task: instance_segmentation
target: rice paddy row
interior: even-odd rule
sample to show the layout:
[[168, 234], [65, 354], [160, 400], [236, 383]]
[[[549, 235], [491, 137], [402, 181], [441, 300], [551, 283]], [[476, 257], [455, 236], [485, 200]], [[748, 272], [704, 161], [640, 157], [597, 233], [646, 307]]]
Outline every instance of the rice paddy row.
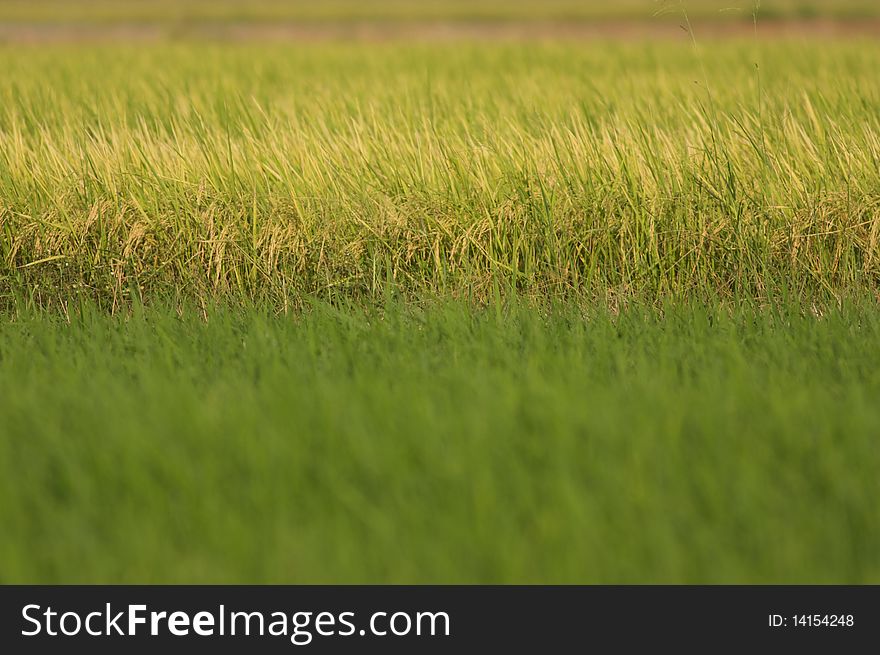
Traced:
[[300, 307], [309, 298], [376, 301], [393, 291], [411, 297], [436, 295], [488, 300], [499, 293], [562, 298], [687, 298], [772, 300], [783, 296], [835, 302], [847, 295], [877, 294], [880, 275], [880, 47], [872, 42], [828, 42], [820, 49], [796, 41], [700, 43], [696, 44], [495, 44], [253, 45], [169, 44], [0, 48], [0, 299], [6, 306], [65, 307], [72, 300], [94, 302], [108, 310], [160, 299], [185, 302], [250, 301], [279, 308]]

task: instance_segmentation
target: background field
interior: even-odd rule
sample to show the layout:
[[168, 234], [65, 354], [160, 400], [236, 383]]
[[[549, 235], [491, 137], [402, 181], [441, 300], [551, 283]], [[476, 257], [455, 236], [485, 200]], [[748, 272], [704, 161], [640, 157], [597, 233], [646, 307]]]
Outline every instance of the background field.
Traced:
[[0, 0], [0, 20], [27, 23], [124, 23], [225, 22], [264, 22], [447, 21], [486, 21], [551, 20], [563, 22], [612, 19], [643, 20], [679, 13], [684, 10], [694, 18], [707, 18], [715, 20], [750, 20], [755, 9], [766, 19], [808, 19], [821, 18], [854, 19], [880, 16], [880, 8], [871, 0], [643, 0], [544, 0], [538, 3], [527, 0], [326, 0], [319, 2], [304, 0], [99, 0]]
[[732, 13], [697, 1], [655, 19], [656, 4], [583, 2], [319, 3], [21, 2], [0, 0], [0, 547], [0, 582], [695, 582], [880, 583], [880, 524], [875, 521], [880, 441], [880, 62], [874, 2], [764, 2], [756, 29], [748, 2]]

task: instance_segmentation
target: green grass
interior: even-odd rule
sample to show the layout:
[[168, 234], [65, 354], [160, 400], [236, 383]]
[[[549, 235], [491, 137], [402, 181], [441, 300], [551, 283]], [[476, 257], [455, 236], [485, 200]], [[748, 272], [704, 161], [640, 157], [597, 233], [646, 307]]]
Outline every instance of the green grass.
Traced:
[[880, 288], [880, 81], [880, 46], [870, 41], [803, 43], [797, 41], [700, 43], [697, 49], [683, 43], [501, 44], [193, 44], [51, 46], [0, 48], [0, 302], [24, 299], [36, 306], [55, 307], [81, 294], [113, 310], [127, 304], [133, 292], [146, 303], [159, 298], [206, 302], [247, 300], [279, 307], [300, 306], [305, 298], [374, 300], [392, 284], [405, 294], [490, 298], [495, 285], [538, 297], [686, 297], [774, 299], [783, 291], [809, 298], [874, 293]]
[[210, 311], [207, 322], [161, 309], [137, 310], [130, 318], [110, 317], [92, 306], [64, 321], [25, 315], [0, 325], [0, 525], [0, 582], [353, 582], [880, 583], [880, 528], [875, 515], [880, 492], [880, 314], [874, 302], [852, 304], [821, 316], [792, 304], [771, 309], [667, 305], [662, 312], [631, 305], [617, 314], [568, 304], [545, 310], [521, 304], [480, 312], [462, 303], [443, 303], [404, 308], [392, 303], [384, 312], [334, 309], [320, 302], [298, 318], [271, 316], [260, 310]]
[[0, 5], [0, 22], [37, 24], [54, 23], [88, 23], [101, 25], [131, 23], [166, 24], [183, 23], [250, 23], [295, 22], [310, 24], [366, 21], [388, 23], [419, 21], [496, 22], [543, 20], [573, 22], [600, 20], [648, 20], [678, 12], [684, 7], [694, 18], [718, 20], [750, 19], [757, 5], [761, 15], [768, 19], [792, 19], [815, 18], [853, 19], [880, 16], [880, 10], [872, 0], [702, 0], [555, 0], [345, 0], [323, 0], [319, 2], [304, 0], [1, 0]]

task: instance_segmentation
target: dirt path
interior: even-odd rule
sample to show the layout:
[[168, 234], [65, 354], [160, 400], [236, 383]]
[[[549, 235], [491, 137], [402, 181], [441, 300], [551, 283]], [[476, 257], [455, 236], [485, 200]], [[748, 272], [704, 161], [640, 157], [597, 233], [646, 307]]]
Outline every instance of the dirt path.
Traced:
[[[523, 40], [629, 40], [690, 38], [679, 21], [608, 21], [586, 23], [537, 22], [471, 23], [438, 22], [274, 24], [260, 23], [243, 24], [183, 25], [114, 24], [105, 26], [82, 24], [0, 24], [0, 43], [21, 44], [99, 42], [143, 42], [185, 39], [231, 41], [319, 42], [324, 41], [379, 41], [402, 40], [435, 42], [462, 40], [518, 41]], [[880, 19], [849, 21], [817, 19], [792, 21], [765, 21], [757, 26], [757, 38], [880, 38]], [[713, 39], [754, 38], [756, 32], [753, 24], [747, 21], [697, 22], [693, 29], [700, 40]]]

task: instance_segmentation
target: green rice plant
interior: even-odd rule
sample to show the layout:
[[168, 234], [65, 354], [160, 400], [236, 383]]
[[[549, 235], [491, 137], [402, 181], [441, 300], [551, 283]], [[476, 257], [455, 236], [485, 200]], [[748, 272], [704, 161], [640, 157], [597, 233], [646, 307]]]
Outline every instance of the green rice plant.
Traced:
[[850, 292], [877, 293], [879, 268], [880, 98], [876, 74], [880, 51], [874, 43], [829, 41], [820, 49], [795, 42], [732, 42], [700, 48], [674, 44], [514, 44], [254, 45], [56, 46], [0, 50], [0, 289], [3, 301], [55, 307], [81, 295], [112, 309], [132, 299], [250, 299], [279, 307], [300, 306], [306, 297], [379, 299], [390, 285], [405, 295], [448, 294], [486, 300], [496, 287], [530, 296], [774, 298], [783, 293], [834, 300]]

